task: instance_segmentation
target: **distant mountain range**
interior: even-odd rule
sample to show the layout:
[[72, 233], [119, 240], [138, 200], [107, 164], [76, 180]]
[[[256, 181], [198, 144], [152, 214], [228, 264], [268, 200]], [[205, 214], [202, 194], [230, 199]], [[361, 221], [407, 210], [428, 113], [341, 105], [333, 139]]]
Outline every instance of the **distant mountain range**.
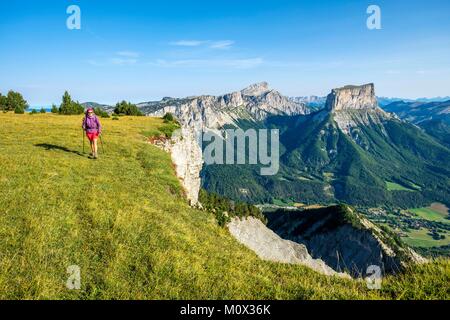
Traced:
[[418, 125], [422, 128], [429, 134], [445, 145], [450, 147], [450, 98], [448, 101], [440, 102], [430, 102], [426, 103], [418, 102], [408, 102], [402, 101], [394, 102], [384, 107], [386, 111], [395, 113], [397, 115], [402, 119]]
[[86, 103], [82, 103], [81, 105], [86, 108], [100, 108], [109, 113], [112, 113], [114, 109], [114, 106], [109, 105], [105, 104], [102, 104], [94, 102], [84, 102]]
[[[327, 96], [317, 96], [313, 95], [311, 96], [296, 96], [286, 98], [295, 103], [302, 104], [312, 110], [318, 110], [325, 107]], [[377, 97], [378, 103], [382, 108], [390, 104], [397, 102], [419, 103], [440, 102], [450, 101], [450, 96], [445, 97], [425, 98], [412, 99], [400, 98]], [[185, 101], [196, 97], [179, 98], [165, 97], [163, 99], [159, 100], [137, 103], [137, 106], [148, 112], [152, 112], [152, 110], [159, 110], [161, 105], [181, 104]], [[86, 107], [99, 107], [108, 112], [112, 112], [114, 105], [103, 104], [94, 102], [86, 102], [81, 104]], [[253, 86], [268, 86], [267, 82], [256, 84]]]
[[250, 86], [242, 90], [220, 96], [214, 96], [206, 95], [179, 99], [175, 98], [165, 98], [161, 101], [157, 102], [138, 103], [138, 107], [146, 114], [163, 115], [168, 112], [172, 113], [181, 121], [187, 123], [199, 122], [206, 127], [211, 128], [217, 128], [227, 124], [232, 124], [239, 120], [260, 121], [271, 115], [291, 115], [306, 114], [310, 112], [304, 103], [295, 101], [284, 96], [276, 90], [270, 89], [268, 83], [262, 82]]

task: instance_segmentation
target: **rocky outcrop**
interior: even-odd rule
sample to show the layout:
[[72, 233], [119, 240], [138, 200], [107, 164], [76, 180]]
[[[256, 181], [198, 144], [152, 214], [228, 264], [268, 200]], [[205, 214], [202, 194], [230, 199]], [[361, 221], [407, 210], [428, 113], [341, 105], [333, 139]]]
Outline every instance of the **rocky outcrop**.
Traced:
[[199, 138], [203, 132], [219, 129], [226, 125], [237, 125], [239, 120], [260, 121], [272, 115], [292, 115], [305, 114], [309, 111], [304, 104], [295, 102], [275, 91], [270, 89], [267, 83], [263, 82], [249, 86], [241, 91], [235, 92], [221, 96], [199, 96], [180, 99], [166, 98], [159, 102], [151, 102], [137, 105], [146, 114], [152, 116], [162, 116], [167, 113], [172, 113], [182, 125], [181, 137], [174, 141], [170, 147], [172, 158], [176, 166], [176, 170], [191, 202], [194, 206], [198, 201], [197, 196], [200, 186], [200, 173], [203, 163]]
[[283, 239], [268, 228], [259, 220], [252, 217], [244, 219], [234, 218], [228, 225], [229, 232], [241, 243], [256, 253], [261, 259], [271, 261], [283, 263], [298, 264], [306, 266], [320, 273], [327, 275], [335, 275], [348, 278], [347, 274], [335, 272], [332, 268], [328, 267], [321, 259], [313, 259], [308, 252], [307, 248], [303, 245], [295, 242]]
[[313, 258], [322, 260], [336, 271], [346, 271], [356, 277], [364, 276], [368, 267], [372, 265], [379, 266], [385, 273], [394, 273], [400, 271], [410, 263], [421, 263], [427, 261], [405, 245], [395, 239], [395, 235], [386, 233], [350, 207], [341, 205], [332, 207], [301, 211], [279, 211], [267, 215], [269, 221], [268, 226], [283, 238], [305, 245]]

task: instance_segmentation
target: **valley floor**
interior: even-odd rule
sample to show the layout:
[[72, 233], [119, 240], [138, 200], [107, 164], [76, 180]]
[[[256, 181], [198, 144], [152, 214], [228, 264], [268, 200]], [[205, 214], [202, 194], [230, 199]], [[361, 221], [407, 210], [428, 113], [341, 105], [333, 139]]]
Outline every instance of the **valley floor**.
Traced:
[[[81, 116], [0, 114], [0, 299], [450, 299], [450, 260], [437, 260], [429, 264], [417, 266], [397, 277], [391, 276], [384, 279], [381, 290], [369, 290], [363, 280], [348, 280], [322, 276], [305, 267], [265, 262], [237, 242], [226, 229], [218, 226], [212, 214], [189, 207], [174, 172], [169, 155], [145, 142], [142, 132], [156, 129], [163, 124], [161, 119], [124, 117], [119, 120], [103, 119], [105, 151], [96, 162], [82, 153]], [[81, 290], [70, 290], [65, 286], [68, 278], [67, 267], [80, 266]]]

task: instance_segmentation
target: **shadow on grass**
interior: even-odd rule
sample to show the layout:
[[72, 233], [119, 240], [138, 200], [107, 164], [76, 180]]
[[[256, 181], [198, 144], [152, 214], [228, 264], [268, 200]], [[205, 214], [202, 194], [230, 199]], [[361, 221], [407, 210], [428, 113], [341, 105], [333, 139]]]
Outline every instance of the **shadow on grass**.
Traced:
[[78, 155], [84, 157], [86, 156], [82, 153], [78, 151], [71, 150], [65, 147], [44, 143], [42, 144], [37, 144], [34, 146], [38, 147], [43, 148], [47, 150], [54, 150], [61, 151]]

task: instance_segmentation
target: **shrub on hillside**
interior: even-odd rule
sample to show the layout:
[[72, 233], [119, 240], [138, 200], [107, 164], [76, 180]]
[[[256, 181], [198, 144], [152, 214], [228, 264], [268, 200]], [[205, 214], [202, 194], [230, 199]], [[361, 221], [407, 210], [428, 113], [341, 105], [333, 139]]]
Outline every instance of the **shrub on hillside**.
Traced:
[[136, 105], [130, 103], [125, 101], [124, 101], [117, 103], [114, 110], [114, 113], [119, 115], [136, 116], [143, 116], [144, 114], [138, 109]]
[[53, 104], [51, 109], [51, 113], [55, 114], [59, 113], [59, 111], [58, 107], [54, 104]]
[[95, 109], [94, 107], [94, 111], [96, 115], [101, 117], [102, 118], [108, 118], [110, 117], [108, 113], [99, 107], [96, 107]]
[[20, 107], [16, 107], [14, 110], [14, 113], [17, 114], [24, 114], [25, 112], [25, 110], [24, 109]]
[[166, 113], [163, 117], [164, 122], [174, 122], [174, 117], [172, 113]]

